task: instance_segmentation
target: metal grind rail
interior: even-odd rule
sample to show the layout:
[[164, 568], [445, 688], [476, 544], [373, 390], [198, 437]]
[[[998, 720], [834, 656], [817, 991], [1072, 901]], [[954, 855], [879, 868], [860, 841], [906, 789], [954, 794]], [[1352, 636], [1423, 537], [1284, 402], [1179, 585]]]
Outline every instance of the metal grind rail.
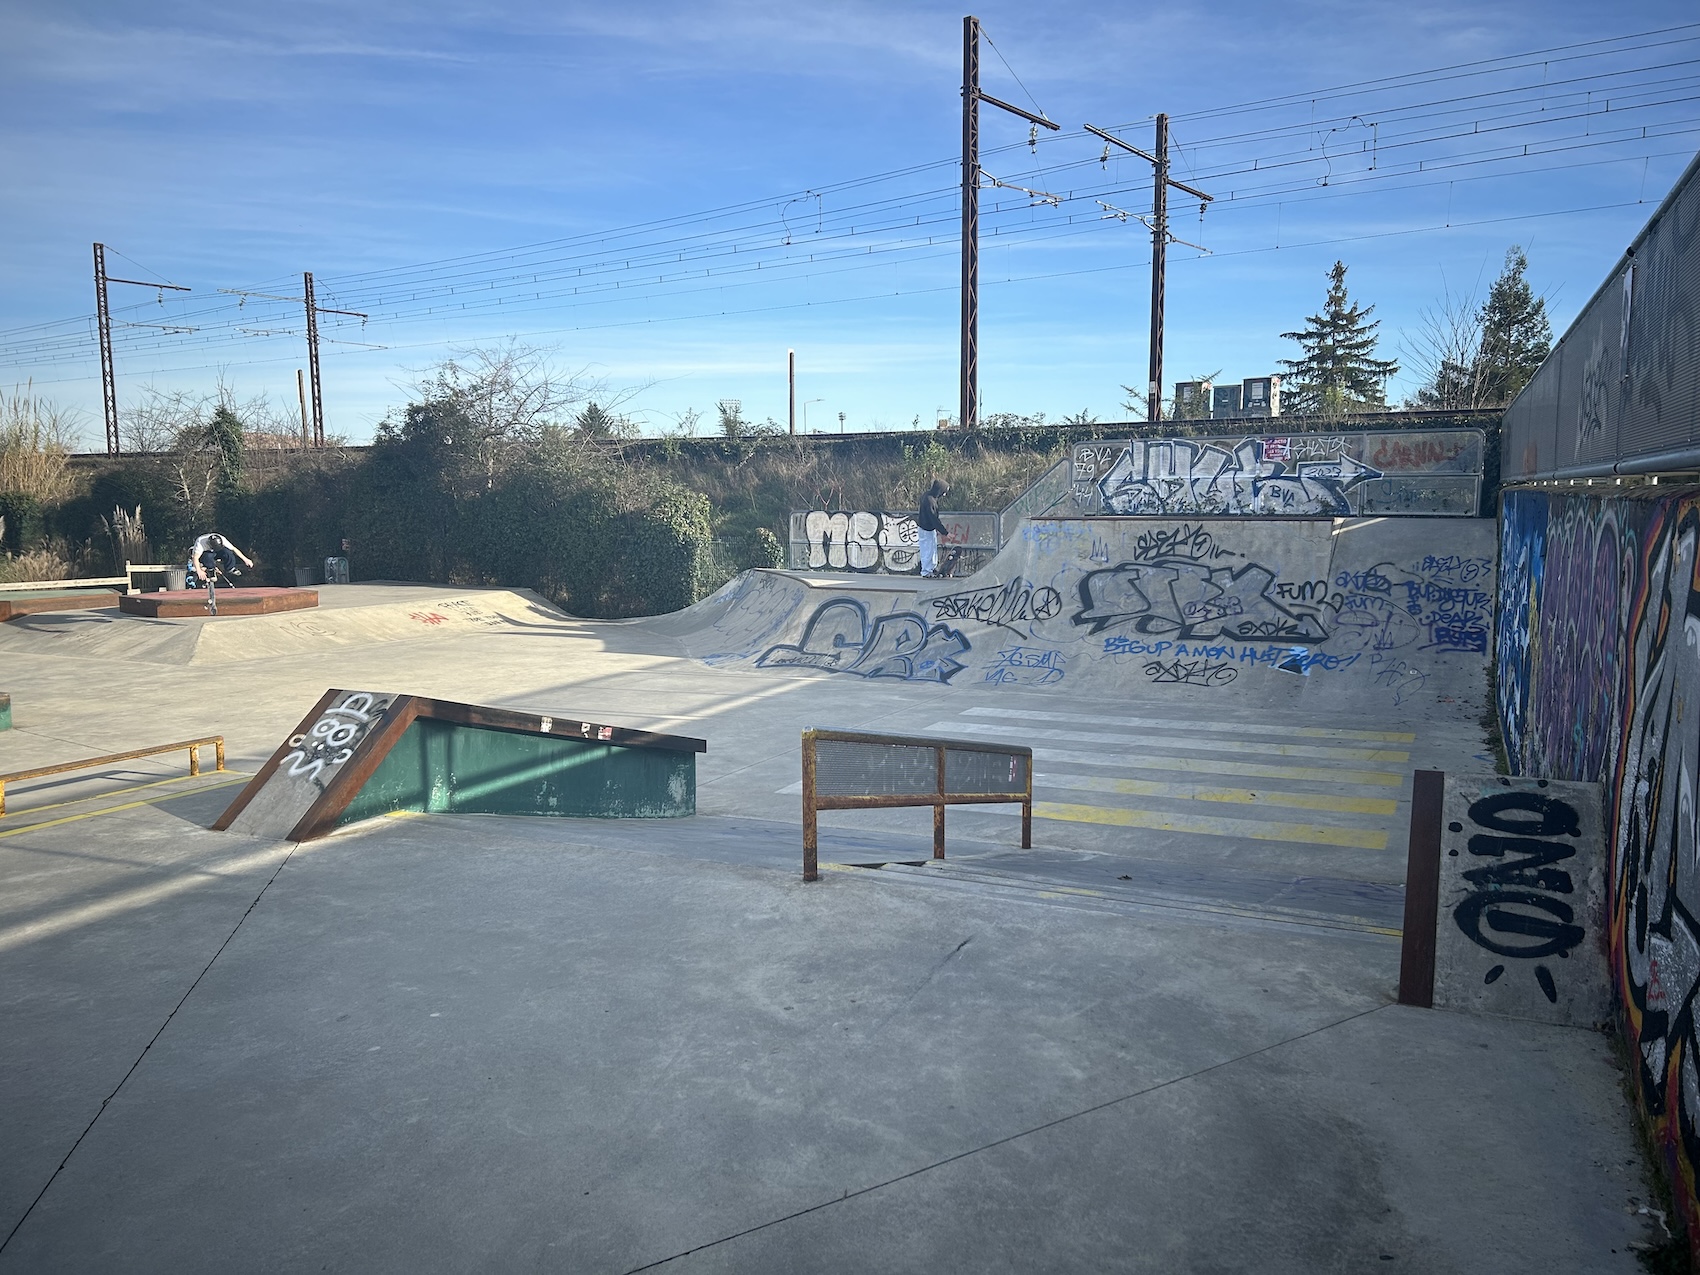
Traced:
[[215, 749], [215, 771], [225, 771], [225, 746], [223, 735], [214, 735], [59, 764], [22, 771], [0, 774], [0, 818], [6, 815], [5, 792], [7, 783], [38, 778], [85, 769], [97, 768], [119, 762], [187, 749], [189, 762], [189, 777], [201, 774], [199, 748], [212, 744]]
[[817, 815], [820, 810], [874, 809], [931, 806], [934, 812], [933, 858], [944, 860], [945, 807], [949, 804], [1021, 803], [1022, 809], [1022, 849], [1031, 848], [1032, 798], [1032, 751], [1030, 747], [932, 737], [817, 729], [802, 733], [803, 880], [819, 880]]

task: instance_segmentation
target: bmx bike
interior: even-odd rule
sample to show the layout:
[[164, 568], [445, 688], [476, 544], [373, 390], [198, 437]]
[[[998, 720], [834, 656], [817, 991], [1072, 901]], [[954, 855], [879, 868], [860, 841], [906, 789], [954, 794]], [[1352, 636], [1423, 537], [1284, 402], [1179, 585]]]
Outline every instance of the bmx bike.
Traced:
[[216, 590], [221, 579], [225, 588], [235, 588], [232, 577], [242, 575], [239, 568], [231, 567], [228, 574], [223, 566], [215, 563], [210, 569], [203, 565], [195, 576], [197, 588], [204, 583], [207, 595], [206, 609], [208, 614], [214, 616], [218, 614]]

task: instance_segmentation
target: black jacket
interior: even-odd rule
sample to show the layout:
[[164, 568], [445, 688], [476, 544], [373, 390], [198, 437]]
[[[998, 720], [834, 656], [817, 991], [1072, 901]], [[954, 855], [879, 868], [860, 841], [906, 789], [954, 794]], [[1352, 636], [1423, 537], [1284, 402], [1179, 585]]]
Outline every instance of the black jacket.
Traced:
[[939, 517], [938, 498], [948, 493], [942, 483], [935, 480], [931, 487], [921, 498], [917, 523], [920, 530], [942, 532], [946, 529]]

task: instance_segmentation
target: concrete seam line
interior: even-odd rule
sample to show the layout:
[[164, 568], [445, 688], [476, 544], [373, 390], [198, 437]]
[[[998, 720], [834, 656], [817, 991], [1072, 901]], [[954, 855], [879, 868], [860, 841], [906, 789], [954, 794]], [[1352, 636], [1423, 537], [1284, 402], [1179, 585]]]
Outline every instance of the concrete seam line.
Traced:
[[703, 1243], [649, 1263], [625, 1270], [621, 1275], [635, 1275], [658, 1268], [671, 1262], [874, 1192], [987, 1151], [1233, 1065], [1316, 1035], [1389, 1008], [1391, 1002], [1380, 1004], [1247, 1052], [1042, 1123], [881, 1181]]
[[126, 1084], [198, 985], [207, 974], [299, 847], [291, 843], [288, 852], [245, 910], [232, 929], [171, 1010], [110, 1094], [102, 1100], [99, 1108], [40, 1190], [0, 1244], [0, 1255], [7, 1248], [107, 1108]]

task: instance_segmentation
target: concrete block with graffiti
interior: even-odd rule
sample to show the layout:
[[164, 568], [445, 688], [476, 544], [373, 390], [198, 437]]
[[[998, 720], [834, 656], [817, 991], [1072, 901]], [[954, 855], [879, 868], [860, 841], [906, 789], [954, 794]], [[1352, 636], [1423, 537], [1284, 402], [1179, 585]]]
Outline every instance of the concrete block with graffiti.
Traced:
[[1448, 773], [1444, 784], [1434, 986], [1435, 1007], [1506, 1015], [1581, 1027], [1597, 1027], [1610, 1019], [1610, 982], [1606, 963], [1605, 842], [1599, 785], [1538, 779]]

